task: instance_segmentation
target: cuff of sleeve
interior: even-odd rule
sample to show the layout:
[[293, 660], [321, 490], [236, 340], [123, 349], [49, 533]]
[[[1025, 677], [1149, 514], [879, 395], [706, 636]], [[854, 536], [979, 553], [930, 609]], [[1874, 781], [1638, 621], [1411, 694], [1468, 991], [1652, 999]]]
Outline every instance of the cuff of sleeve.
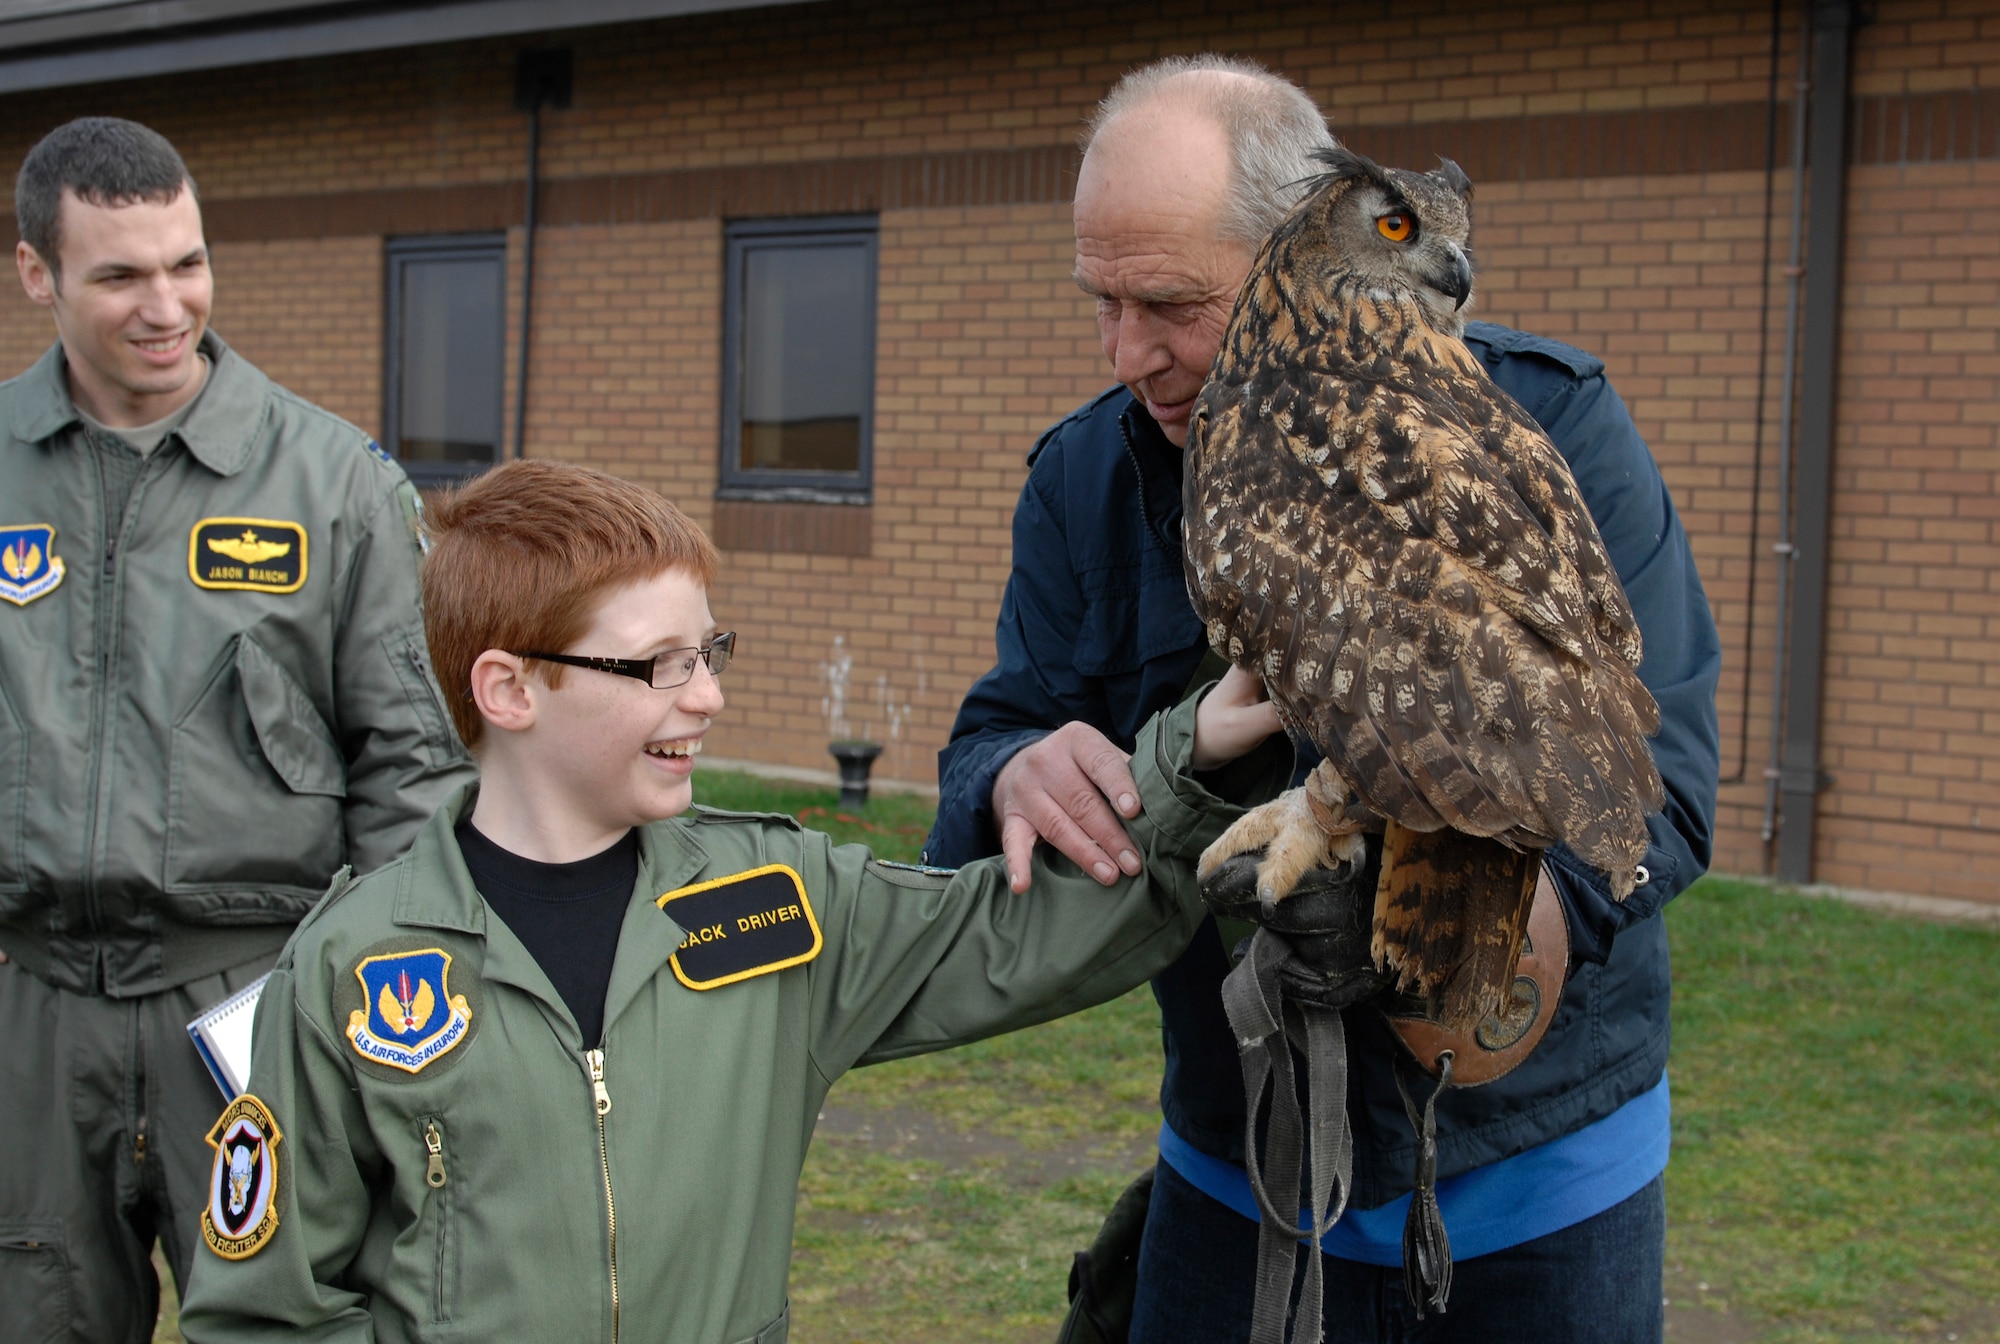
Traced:
[[[1245, 811], [1244, 807], [1212, 792], [1191, 774], [1195, 716], [1201, 696], [1197, 693], [1153, 717], [1140, 731], [1132, 759], [1141, 802], [1141, 813], [1158, 837], [1158, 848], [1169, 855], [1193, 860]], [[1292, 761], [1288, 743], [1277, 737], [1282, 753], [1261, 748], [1243, 759], [1261, 761], [1264, 766], [1258, 800], [1281, 791], [1289, 780]]]
[[1652, 892], [1672, 892], [1676, 861], [1657, 846], [1649, 847], [1645, 863], [1649, 880], [1621, 902], [1613, 898], [1602, 874], [1575, 855], [1566, 845], [1557, 845], [1544, 852], [1544, 862], [1549, 868], [1567, 920], [1572, 960], [1602, 965], [1608, 961], [1615, 937], [1626, 928], [1656, 913], [1662, 903]]
[[942, 779], [938, 809], [931, 834], [927, 839], [923, 856], [926, 863], [955, 868], [1001, 851], [993, 823], [992, 796], [997, 776], [1014, 755], [1048, 735], [1048, 729], [1032, 729], [993, 736], [967, 748]]

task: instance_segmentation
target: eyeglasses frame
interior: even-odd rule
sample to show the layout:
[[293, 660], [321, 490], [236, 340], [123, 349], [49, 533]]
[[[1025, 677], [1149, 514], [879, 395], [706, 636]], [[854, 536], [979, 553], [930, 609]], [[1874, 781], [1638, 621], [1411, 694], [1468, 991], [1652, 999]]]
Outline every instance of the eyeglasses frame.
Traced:
[[[708, 667], [711, 676], [718, 678], [734, 658], [736, 631], [719, 632], [707, 645], [676, 647], [648, 659], [626, 659], [510, 650], [515, 656], [605, 672], [641, 680], [656, 690], [678, 689], [692, 680], [695, 673], [691, 665], [686, 678], [664, 686], [653, 683], [655, 665], [682, 653], [694, 653], [702, 664]], [[714, 667], [713, 654], [718, 647], [723, 651], [723, 667], [719, 670]]]

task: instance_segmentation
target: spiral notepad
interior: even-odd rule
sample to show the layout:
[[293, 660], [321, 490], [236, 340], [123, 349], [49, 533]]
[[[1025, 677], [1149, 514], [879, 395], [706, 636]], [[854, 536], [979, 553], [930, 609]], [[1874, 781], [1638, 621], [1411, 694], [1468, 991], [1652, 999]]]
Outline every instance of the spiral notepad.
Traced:
[[256, 1005], [268, 978], [268, 973], [202, 1013], [186, 1025], [188, 1032], [205, 1065], [227, 1099], [233, 1099], [244, 1091], [250, 1075], [252, 1032]]

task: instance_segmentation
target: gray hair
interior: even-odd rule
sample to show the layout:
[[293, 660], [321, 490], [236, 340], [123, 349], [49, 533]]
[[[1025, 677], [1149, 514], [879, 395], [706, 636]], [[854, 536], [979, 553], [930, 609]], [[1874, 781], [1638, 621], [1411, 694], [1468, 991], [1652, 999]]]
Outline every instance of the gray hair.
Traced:
[[1312, 156], [1337, 144], [1314, 101], [1294, 83], [1247, 59], [1206, 53], [1165, 58], [1127, 72], [1101, 101], [1087, 123], [1083, 146], [1086, 153], [1102, 131], [1121, 117], [1142, 107], [1163, 104], [1203, 115], [1223, 131], [1231, 150], [1230, 186], [1219, 227], [1222, 237], [1258, 247], [1324, 169]]
[[60, 286], [60, 203], [65, 187], [85, 203], [96, 206], [118, 206], [143, 201], [154, 204], [169, 204], [184, 190], [194, 193], [194, 183], [178, 153], [164, 137], [140, 123], [113, 117], [78, 117], [50, 132], [28, 154], [19, 171], [15, 192], [15, 209], [20, 237], [41, 257]]

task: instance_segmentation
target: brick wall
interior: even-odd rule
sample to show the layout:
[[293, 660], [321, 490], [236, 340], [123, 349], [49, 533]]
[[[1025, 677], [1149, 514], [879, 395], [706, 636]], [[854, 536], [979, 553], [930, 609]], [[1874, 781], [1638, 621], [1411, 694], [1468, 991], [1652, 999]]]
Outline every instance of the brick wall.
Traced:
[[379, 237], [347, 237], [327, 239], [223, 243], [214, 248], [215, 299], [211, 320], [216, 331], [247, 354], [274, 380], [378, 434], [382, 400], [383, 257]]
[[1835, 479], [1826, 675], [1825, 766], [1836, 782], [1822, 800], [1821, 868], [1830, 881], [1995, 900], [1994, 860], [2000, 857], [2000, 452], [1994, 435], [2000, 412], [2000, 162], [1863, 169], [1854, 174]]
[[[1219, 48], [1259, 58], [1301, 81], [1356, 147], [1397, 163], [1450, 153], [1475, 177], [1481, 315], [1568, 339], [1602, 355], [1660, 462], [1688, 525], [1723, 640], [1723, 776], [1716, 867], [1759, 871], [1770, 698], [1788, 172], [1765, 175], [1767, 145], [1785, 152], [1800, 13], [1788, 6], [1778, 34], [1778, 115], [1765, 106], [1773, 71], [1769, 7], [1710, 0], [1609, 4], [1242, 7], [1198, 0], [1168, 8], [1012, 0], [957, 14], [928, 5], [841, 1], [573, 33], [575, 106], [546, 114], [528, 450], [586, 461], [656, 485], [731, 543], [714, 608], [746, 641], [716, 753], [824, 768], [829, 737], [865, 733], [889, 744], [879, 775], [925, 782], [960, 695], [987, 663], [1024, 455], [1039, 430], [1108, 382], [1086, 304], [1071, 283], [1067, 203], [1078, 119], [1123, 68], [1159, 54]], [[1855, 885], [1995, 898], [1986, 870], [2000, 819], [2000, 454], [1993, 427], [2000, 200], [2000, 1], [1884, 0], [1854, 43], [1856, 107], [1834, 501], [1819, 877]], [[201, 183], [218, 270], [217, 328], [282, 381], [372, 429], [380, 415], [383, 235], [510, 228], [516, 321], [526, 120], [510, 107], [513, 42], [483, 42], [0, 100], [0, 157], [12, 163], [47, 126], [88, 111], [137, 116], [175, 139]], [[867, 508], [791, 505], [785, 514], [716, 500], [723, 218], [845, 211], [880, 215], [874, 497]], [[48, 340], [48, 318], [19, 298], [0, 304], [0, 362], [23, 366]]]

